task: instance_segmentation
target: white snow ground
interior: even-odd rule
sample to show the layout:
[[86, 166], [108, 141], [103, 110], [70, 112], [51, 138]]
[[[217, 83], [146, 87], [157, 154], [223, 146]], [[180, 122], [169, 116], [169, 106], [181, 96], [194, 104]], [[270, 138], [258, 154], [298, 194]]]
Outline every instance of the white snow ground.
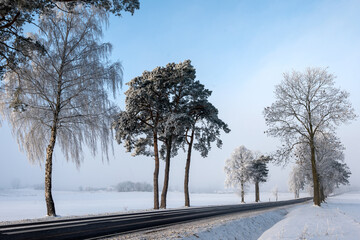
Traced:
[[[53, 191], [53, 195], [57, 214], [61, 216], [73, 216], [101, 214], [132, 211], [150, 209], [153, 207], [153, 193], [149, 192], [120, 192], [96, 191], [92, 192], [84, 191]], [[0, 221], [13, 221], [27, 219], [44, 218], [46, 214], [46, 208], [43, 190], [23, 189], [12, 190], [14, 189], [4, 190], [0, 190]], [[240, 198], [236, 194], [232, 193], [221, 194], [219, 193], [208, 194], [200, 193], [193, 193], [190, 195], [192, 206], [220, 205], [229, 204], [235, 204], [240, 202]], [[184, 206], [184, 196], [182, 192], [169, 192], [167, 199], [168, 208], [176, 208]], [[263, 192], [260, 197], [264, 201], [274, 200], [274, 196], [270, 193]], [[290, 193], [283, 193], [279, 192], [279, 200], [291, 199], [294, 195]], [[245, 196], [245, 201], [250, 202], [254, 202], [254, 194], [250, 193]]]
[[277, 222], [281, 220], [287, 212], [284, 208], [271, 211], [263, 211], [255, 213], [249, 213], [242, 216], [240, 215], [238, 219], [231, 221], [226, 222], [223, 224], [215, 224], [211, 227], [205, 228], [205, 230], [182, 237], [181, 239], [191, 240], [200, 239], [208, 240], [231, 239], [236, 239], [253, 240], [258, 239], [261, 234], [265, 231], [271, 227]]
[[286, 209], [282, 208], [278, 208], [274, 210], [259, 210], [255, 212], [235, 213], [230, 215], [208, 218], [194, 222], [183, 223], [159, 229], [144, 231], [139, 233], [135, 233], [106, 238], [108, 240], [122, 240], [126, 239], [137, 240], [161, 240], [178, 239], [193, 240], [197, 239], [212, 240], [223, 240], [227, 239], [248, 240], [255, 240], [266, 230], [282, 219], [287, 213]]
[[360, 240], [360, 192], [350, 192], [344, 194], [328, 198], [327, 203], [322, 205], [321, 207], [316, 207], [311, 203], [289, 209], [289, 213], [284, 219], [280, 221], [261, 235], [260, 240], [290, 239], [325, 240], [341, 239], [348, 240]]

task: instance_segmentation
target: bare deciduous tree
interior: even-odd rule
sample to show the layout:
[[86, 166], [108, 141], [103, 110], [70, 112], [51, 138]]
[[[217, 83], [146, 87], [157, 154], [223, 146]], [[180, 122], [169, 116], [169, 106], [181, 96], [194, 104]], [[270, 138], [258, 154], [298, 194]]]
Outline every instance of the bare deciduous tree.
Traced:
[[240, 186], [241, 196], [241, 202], [243, 203], [245, 202], [244, 198], [245, 194], [245, 184], [250, 180], [251, 176], [251, 171], [252, 161], [254, 160], [254, 156], [252, 152], [244, 146], [239, 146], [241, 147], [236, 148], [229, 159], [226, 160], [224, 170], [226, 174], [226, 178], [225, 182], [226, 186], [236, 187]]
[[108, 20], [105, 11], [78, 6], [70, 11], [57, 11], [50, 15], [45, 15], [40, 18], [39, 24], [41, 32], [33, 37], [43, 45], [46, 51], [45, 56], [34, 51], [29, 62], [19, 65], [15, 72], [7, 72], [4, 79], [4, 91], [1, 95], [0, 107], [4, 116], [9, 120], [14, 134], [17, 138], [20, 148], [26, 152], [30, 162], [40, 161], [46, 154], [45, 173], [45, 195], [47, 207], [47, 214], [52, 216], [56, 215], [54, 202], [52, 196], [52, 160], [55, 144], [58, 143], [66, 159], [73, 161], [79, 166], [82, 160], [82, 152], [85, 144], [94, 156], [97, 152], [99, 139], [103, 156], [107, 157], [109, 146], [111, 146], [111, 117], [115, 107], [109, 99], [108, 89], [115, 95], [121, 86], [122, 80], [122, 72], [120, 62], [110, 64], [106, 58], [112, 49], [109, 43], [99, 44], [102, 34], [102, 24]]
[[300, 190], [303, 190], [305, 185], [305, 172], [300, 168], [298, 164], [296, 164], [290, 173], [289, 180], [289, 190], [292, 192], [294, 192], [294, 195], [295, 199], [299, 198], [300, 194]]
[[294, 71], [290, 74], [285, 72], [283, 81], [275, 87], [275, 94], [276, 100], [270, 107], [266, 107], [264, 111], [265, 120], [268, 127], [267, 134], [274, 137], [278, 137], [282, 140], [284, 144], [282, 148], [278, 150], [274, 157], [279, 162], [287, 162], [296, 145], [304, 142], [308, 144], [310, 149], [314, 196], [314, 204], [320, 206], [321, 202], [320, 200], [318, 172], [316, 166], [315, 151], [316, 145], [315, 140], [315, 136], [326, 131], [334, 131], [339, 124], [348, 122], [356, 117], [353, 109], [348, 99], [349, 94], [335, 87], [334, 82], [335, 76], [327, 72], [327, 69], [317, 68], [309, 68], [303, 73]]

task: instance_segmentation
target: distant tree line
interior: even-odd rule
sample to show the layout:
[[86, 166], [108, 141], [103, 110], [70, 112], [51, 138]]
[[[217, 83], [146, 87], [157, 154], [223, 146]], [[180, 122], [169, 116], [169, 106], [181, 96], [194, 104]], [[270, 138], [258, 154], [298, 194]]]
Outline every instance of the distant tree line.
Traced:
[[115, 190], [119, 192], [136, 192], [134, 191], [141, 192], [152, 192], [153, 190], [153, 188], [151, 184], [144, 182], [136, 182], [126, 181], [120, 183], [115, 186]]

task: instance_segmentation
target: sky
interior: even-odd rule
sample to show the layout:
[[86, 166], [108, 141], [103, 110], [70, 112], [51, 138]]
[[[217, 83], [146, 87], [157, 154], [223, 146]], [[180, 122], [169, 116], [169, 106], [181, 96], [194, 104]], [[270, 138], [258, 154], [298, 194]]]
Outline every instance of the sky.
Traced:
[[[262, 112], [275, 101], [274, 94], [275, 85], [281, 83], [283, 72], [303, 71], [308, 67], [327, 67], [329, 72], [336, 75], [336, 86], [351, 93], [349, 99], [355, 109], [356, 114], [360, 116], [360, 14], [360, 1], [351, 0], [337, 1], [306, 1], [302, 0], [284, 1], [259, 1], [221, 0], [148, 1], [140, 0], [141, 4], [140, 9], [132, 16], [126, 12], [122, 17], [111, 16], [103, 40], [113, 44], [112, 60], [122, 61], [124, 75], [124, 84], [144, 71], [172, 62], [179, 63], [189, 58], [196, 69], [197, 79], [213, 92], [210, 101], [218, 108], [220, 118], [229, 125], [231, 132], [227, 134], [222, 134], [223, 146], [220, 150], [214, 145], [207, 159], [194, 152], [190, 172], [190, 191], [219, 190], [224, 189], [225, 174], [223, 170], [225, 161], [236, 147], [243, 145], [252, 150], [260, 151], [265, 154], [273, 152], [280, 144], [279, 140], [265, 135], [266, 126]], [[53, 166], [53, 188], [58, 189], [76, 189], [80, 186], [107, 187], [126, 180], [152, 182], [154, 162], [151, 158], [141, 156], [133, 157], [114, 141], [114, 156], [110, 156], [109, 161], [102, 161], [101, 156], [92, 157], [87, 151], [79, 169], [73, 162], [66, 162], [59, 149], [55, 151], [55, 162]], [[3, 122], [0, 131], [0, 188], [10, 187], [17, 180], [23, 187], [44, 183], [44, 162], [32, 164], [26, 159], [26, 154], [20, 152], [16, 141], [7, 123]], [[338, 128], [337, 133], [345, 147], [345, 160], [352, 172], [350, 180], [352, 185], [360, 185], [360, 164], [358, 159], [360, 155], [360, 118], [349, 124], [342, 125]], [[269, 180], [261, 188], [270, 190], [276, 187], [286, 192], [289, 172], [294, 162], [290, 162], [287, 166], [270, 165]], [[170, 177], [170, 189], [182, 191], [185, 163], [185, 154], [180, 154], [172, 159]], [[120, 107], [124, 108], [124, 95], [122, 92], [115, 101]], [[164, 163], [161, 167], [160, 183], [163, 179]], [[125, 84], [122, 91], [127, 89]]]

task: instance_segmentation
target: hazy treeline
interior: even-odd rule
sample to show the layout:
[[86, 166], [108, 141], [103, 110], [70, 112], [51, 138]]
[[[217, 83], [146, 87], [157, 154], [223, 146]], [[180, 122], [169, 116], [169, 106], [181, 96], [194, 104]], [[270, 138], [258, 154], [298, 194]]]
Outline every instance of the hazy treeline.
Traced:
[[142, 192], [152, 192], [153, 190], [153, 188], [151, 184], [144, 182], [140, 182], [124, 181], [126, 182], [121, 182], [115, 186], [115, 190], [119, 192], [133, 192], [137, 191]]

